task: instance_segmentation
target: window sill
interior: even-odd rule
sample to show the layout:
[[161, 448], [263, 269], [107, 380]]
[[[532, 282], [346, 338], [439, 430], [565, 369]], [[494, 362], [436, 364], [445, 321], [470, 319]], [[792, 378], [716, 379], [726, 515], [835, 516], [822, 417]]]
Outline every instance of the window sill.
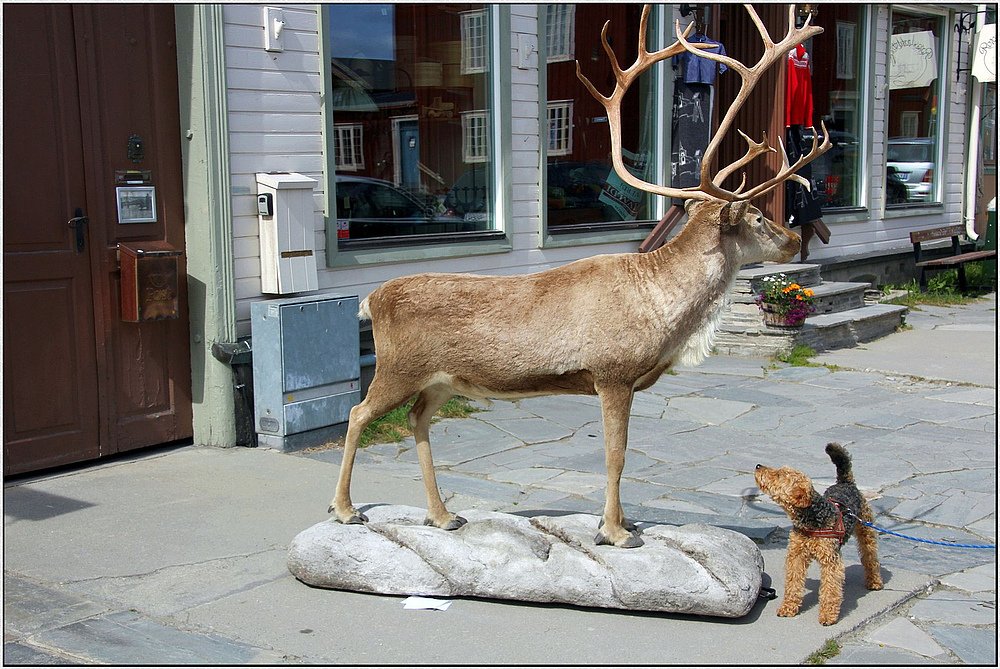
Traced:
[[886, 205], [884, 218], [901, 218], [915, 216], [940, 214], [944, 212], [944, 207], [943, 203], [937, 202], [931, 203], [913, 203]]
[[561, 226], [557, 228], [550, 228], [544, 239], [542, 248], [555, 248], [636, 241], [641, 241], [647, 237], [655, 225], [655, 221], [634, 222], [613, 224], [597, 224], [570, 226]]
[[465, 235], [465, 239], [457, 238], [439, 237], [433, 242], [416, 243], [412, 244], [400, 243], [386, 245], [376, 240], [371, 240], [372, 245], [381, 243], [384, 245], [371, 247], [366, 244], [346, 248], [340, 247], [333, 253], [328, 253], [327, 266], [332, 268], [410, 262], [511, 252], [512, 247], [507, 237], [503, 233], [491, 232], [478, 239]]
[[830, 224], [853, 222], [863, 222], [868, 221], [871, 217], [869, 210], [864, 207], [839, 207], [839, 208], [822, 209], [822, 219], [825, 223]]

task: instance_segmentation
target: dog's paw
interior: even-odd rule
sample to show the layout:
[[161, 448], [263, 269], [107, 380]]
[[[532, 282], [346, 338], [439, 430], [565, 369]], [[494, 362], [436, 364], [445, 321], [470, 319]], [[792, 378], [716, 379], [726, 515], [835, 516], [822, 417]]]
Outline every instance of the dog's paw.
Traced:
[[780, 617], [793, 617], [797, 615], [799, 611], [799, 607], [791, 604], [783, 603], [777, 610], [776, 614]]

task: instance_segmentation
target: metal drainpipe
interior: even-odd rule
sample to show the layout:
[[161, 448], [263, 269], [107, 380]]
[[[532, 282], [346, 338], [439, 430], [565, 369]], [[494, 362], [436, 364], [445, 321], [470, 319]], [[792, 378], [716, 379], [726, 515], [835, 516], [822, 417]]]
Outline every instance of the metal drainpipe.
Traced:
[[244, 337], [235, 342], [217, 342], [212, 345], [212, 353], [215, 358], [229, 365], [233, 370], [236, 440], [238, 446], [257, 447], [256, 432], [254, 428], [254, 409], [252, 355], [251, 337]]

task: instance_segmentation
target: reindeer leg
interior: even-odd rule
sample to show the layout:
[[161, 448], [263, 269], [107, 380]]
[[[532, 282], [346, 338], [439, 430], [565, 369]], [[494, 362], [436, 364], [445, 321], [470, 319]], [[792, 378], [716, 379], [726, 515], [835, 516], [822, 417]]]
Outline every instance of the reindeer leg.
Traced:
[[348, 429], [345, 440], [345, 447], [335, 495], [328, 509], [328, 513], [334, 513], [338, 521], [345, 524], [359, 524], [367, 521], [367, 517], [360, 513], [351, 502], [350, 489], [352, 473], [356, 452], [363, 431], [372, 421], [404, 403], [415, 391], [398, 389], [407, 387], [403, 384], [386, 382], [384, 374], [380, 376], [377, 368], [365, 399], [351, 409]]
[[408, 420], [414, 433], [420, 465], [426, 490], [428, 514], [424, 524], [447, 530], [456, 530], [468, 522], [464, 518], [448, 512], [442, 500], [437, 486], [429, 440], [429, 429], [431, 420], [436, 411], [453, 396], [452, 388], [445, 386], [433, 386], [422, 390], [408, 416]]
[[620, 501], [620, 480], [623, 469], [626, 449], [628, 424], [633, 393], [632, 387], [627, 386], [616, 386], [608, 388], [598, 388], [598, 393], [601, 400], [605, 440], [607, 484], [604, 514], [595, 541], [597, 545], [613, 545], [625, 548], [641, 547], [644, 541], [627, 529], [623, 511]]

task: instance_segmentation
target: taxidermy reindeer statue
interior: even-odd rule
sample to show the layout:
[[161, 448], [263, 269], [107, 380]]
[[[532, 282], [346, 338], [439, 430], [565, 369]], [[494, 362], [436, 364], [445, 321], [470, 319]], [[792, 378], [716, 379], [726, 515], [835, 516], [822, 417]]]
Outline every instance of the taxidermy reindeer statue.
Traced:
[[[712, 177], [709, 173], [722, 139], [763, 72], [776, 62], [784, 63], [790, 49], [823, 30], [808, 23], [796, 30], [794, 6], [790, 6], [788, 33], [776, 44], [750, 5], [746, 5], [766, 48], [754, 67], [691, 45], [676, 24], [677, 43], [651, 54], [645, 47], [648, 6], [643, 9], [638, 38], [638, 57], [632, 66], [622, 71], [603, 31], [602, 40], [618, 82], [611, 97], [602, 96], [577, 68], [578, 77], [608, 111], [615, 171], [629, 184], [654, 194], [685, 199], [689, 220], [681, 232], [655, 252], [600, 255], [529, 275], [503, 276], [427, 273], [388, 280], [361, 303], [361, 316], [371, 318], [377, 358], [376, 370], [366, 398], [351, 411], [338, 487], [330, 509], [342, 523], [362, 523], [368, 519], [351, 504], [351, 474], [361, 431], [374, 419], [418, 396], [407, 418], [413, 430], [427, 496], [427, 524], [447, 530], [459, 529], [466, 520], [447, 511], [437, 487], [429, 441], [429, 427], [433, 414], [454, 394], [480, 398], [519, 398], [552, 394], [596, 394], [601, 400], [606, 455], [607, 483], [604, 511], [595, 543], [627, 547], [643, 545], [633, 524], [625, 520], [619, 494], [633, 393], [651, 386], [670, 366], [696, 364], [708, 356], [729, 290], [741, 265], [763, 261], [787, 262], [800, 250], [800, 236], [763, 217], [749, 202], [790, 179], [809, 185], [793, 172], [830, 148], [825, 126], [821, 145], [814, 139], [811, 152], [789, 166], [782, 146], [783, 166], [775, 176], [757, 187], [727, 191], [721, 186], [725, 178], [761, 154], [775, 151], [766, 139], [757, 144], [740, 132], [748, 144], [747, 154]], [[699, 187], [679, 189], [647, 183], [627, 172], [622, 161], [620, 103], [630, 84], [651, 65], [686, 50], [727, 65], [741, 76], [742, 87], [703, 156]]]

